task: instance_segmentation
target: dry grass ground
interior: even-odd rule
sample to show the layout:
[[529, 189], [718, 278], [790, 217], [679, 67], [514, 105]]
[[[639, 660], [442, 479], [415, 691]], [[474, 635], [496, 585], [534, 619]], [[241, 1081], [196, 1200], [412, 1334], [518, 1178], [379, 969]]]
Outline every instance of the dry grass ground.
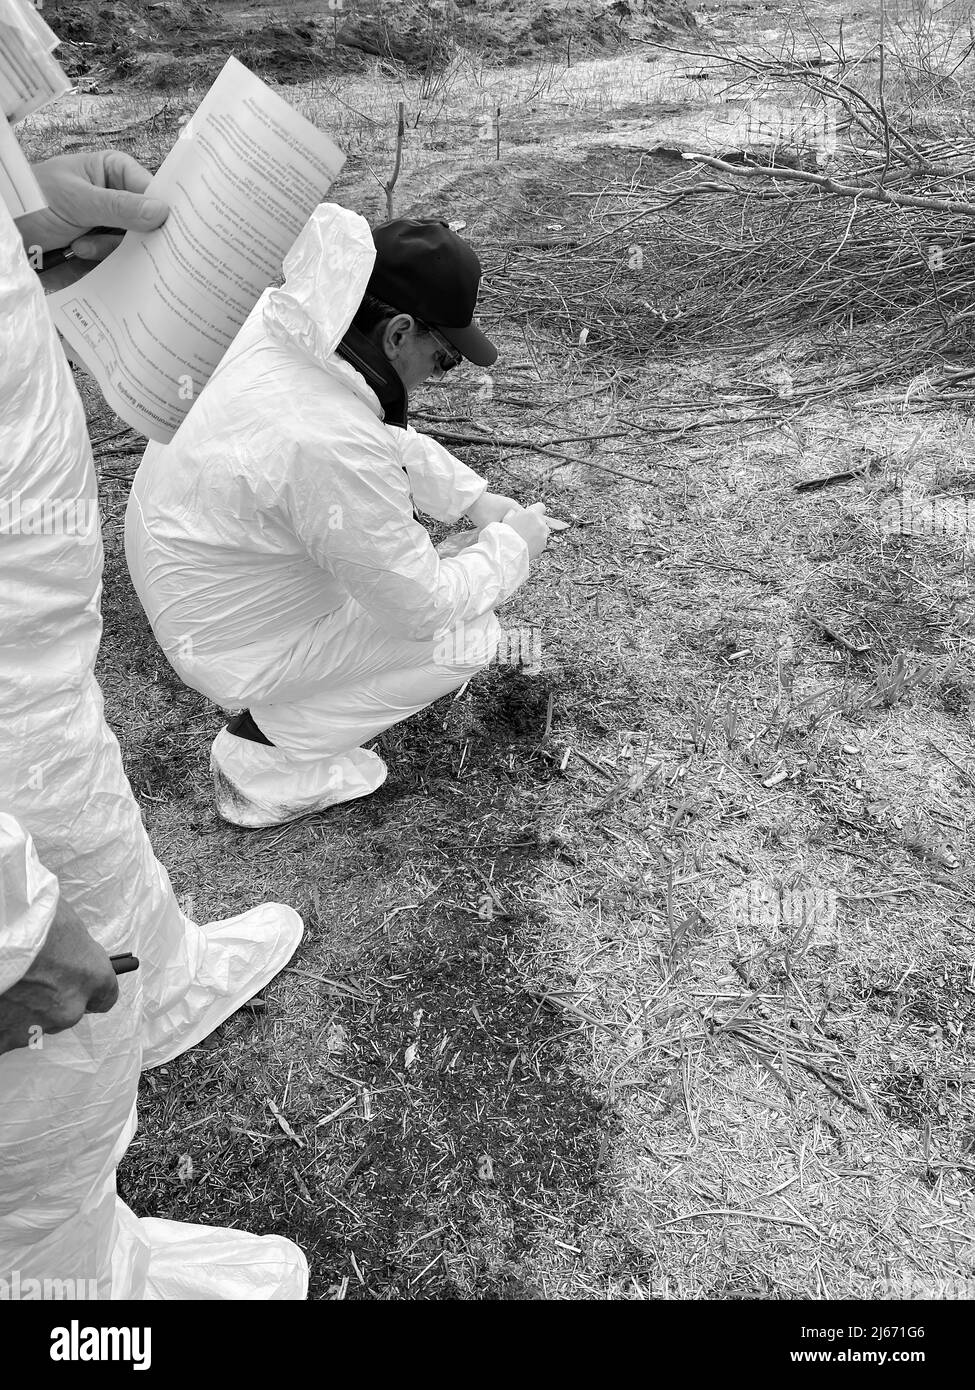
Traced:
[[[545, 317], [511, 313], [504, 271], [527, 236], [591, 236], [591, 192], [666, 176], [644, 151], [674, 113], [702, 120], [707, 108], [680, 84], [677, 59], [633, 57], [545, 74], [526, 69], [455, 76], [435, 128], [433, 99], [405, 86], [419, 120], [397, 191], [397, 208], [459, 217], [492, 267], [482, 303], [503, 351], [491, 384], [463, 375], [417, 400], [418, 423], [443, 432], [548, 441], [561, 457], [489, 445], [457, 447], [499, 487], [574, 519], [504, 616], [507, 627], [538, 631], [538, 668], [500, 667], [377, 742], [391, 775], [375, 797], [283, 829], [241, 834], [214, 818], [205, 767], [220, 713], [180, 685], [158, 652], [125, 574], [120, 525], [139, 446], [123, 436], [99, 447], [107, 561], [100, 679], [156, 849], [201, 921], [274, 897], [302, 910], [308, 934], [293, 964], [266, 992], [264, 1012], [241, 1012], [204, 1044], [143, 1080], [142, 1127], [120, 1171], [125, 1197], [141, 1213], [280, 1231], [302, 1242], [312, 1260], [314, 1297], [487, 1298], [961, 1297], [975, 1289], [975, 1027], [971, 538], [888, 534], [882, 507], [901, 477], [917, 497], [972, 492], [970, 421], [948, 408], [913, 415], [898, 402], [834, 384], [893, 356], [882, 322], [797, 335], [733, 355], [661, 338], [646, 353], [614, 353], [612, 339], [577, 342], [585, 303]], [[370, 164], [385, 175], [396, 88], [370, 77], [291, 91], [351, 154], [335, 197], [376, 219], [382, 207]], [[153, 160], [172, 136], [173, 107], [114, 138]], [[77, 138], [148, 115], [121, 96], [113, 108], [81, 112]], [[870, 457], [872, 473], [816, 492], [793, 484]], [[506, 112], [500, 160], [477, 123], [501, 98]], [[95, 440], [120, 428], [83, 381]]]

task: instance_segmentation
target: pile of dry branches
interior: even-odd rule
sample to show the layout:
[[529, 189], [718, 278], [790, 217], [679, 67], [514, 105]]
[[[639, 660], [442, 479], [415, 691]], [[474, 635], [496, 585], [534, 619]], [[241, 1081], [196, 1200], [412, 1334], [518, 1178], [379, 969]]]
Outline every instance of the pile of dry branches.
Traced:
[[[875, 320], [892, 329], [898, 359], [930, 362], [932, 355], [968, 348], [975, 310], [975, 109], [960, 90], [953, 105], [937, 107], [938, 121], [908, 111], [904, 126], [892, 116], [884, 94], [884, 72], [863, 79], [864, 61], [720, 59], [709, 55], [762, 110], [783, 112], [780, 128], [739, 145], [655, 152], [677, 160], [676, 171], [659, 182], [617, 182], [595, 196], [582, 188], [566, 190], [566, 200], [589, 198], [591, 232], [575, 241], [515, 244], [489, 266], [492, 291], [506, 314], [525, 316], [626, 356], [645, 354], [649, 345], [747, 344], [819, 325]], [[809, 140], [809, 131], [826, 132], [828, 139]], [[654, 173], [667, 167], [648, 160]]]
[[[655, 220], [652, 257], [672, 315], [681, 311], [684, 336], [699, 339], [715, 333], [730, 340], [839, 320], [862, 321], [879, 315], [904, 317], [904, 327], [930, 340], [965, 337], [975, 302], [975, 206], [970, 215], [919, 202], [916, 206], [877, 201], [861, 183], [853, 194], [833, 192], [827, 185], [782, 179], [793, 170], [756, 165], [733, 166], [712, 158], [706, 162], [724, 175], [724, 184], [707, 183], [715, 197], [695, 200], [689, 209], [663, 214]], [[743, 174], [756, 182], [736, 187], [736, 175]], [[764, 187], [752, 192], [760, 178]]]

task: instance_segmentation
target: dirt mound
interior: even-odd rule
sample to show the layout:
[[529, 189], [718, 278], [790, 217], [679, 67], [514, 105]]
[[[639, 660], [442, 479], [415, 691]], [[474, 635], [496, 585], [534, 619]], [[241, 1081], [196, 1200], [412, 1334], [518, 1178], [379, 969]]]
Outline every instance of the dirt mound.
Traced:
[[668, 0], [535, 0], [457, 0], [462, 41], [467, 47], [506, 52], [510, 57], [526, 59], [553, 47], [578, 53], [603, 51], [619, 47], [630, 40], [657, 37], [665, 33], [697, 27], [688, 6]]
[[61, 61], [73, 78], [98, 84], [121, 76], [159, 87], [177, 87], [211, 79], [230, 52], [258, 73], [287, 81], [358, 68], [377, 58], [415, 71], [438, 72], [458, 49], [468, 49], [497, 62], [526, 60], [558, 51], [569, 57], [612, 51], [631, 41], [696, 27], [691, 11], [677, 0], [431, 0], [347, 0], [334, 12], [321, 3], [233, 4], [228, 0], [108, 0], [94, 5], [65, 0], [49, 0], [44, 14], [62, 39]]
[[456, 6], [451, 3], [421, 5], [407, 2], [400, 4], [392, 11], [382, 5], [373, 13], [351, 13], [337, 29], [334, 36], [338, 46], [350, 47], [366, 54], [402, 63], [409, 67], [424, 70], [437, 70], [445, 64], [453, 49], [456, 24]]
[[92, 46], [99, 50], [129, 44], [150, 45], [163, 35], [173, 37], [203, 31], [214, 23], [215, 7], [195, 0], [105, 0], [100, 4], [79, 4], [69, 0], [48, 0], [44, 15], [64, 44], [76, 46]]
[[138, 77], [145, 74], [148, 58], [158, 50], [181, 53], [194, 44], [198, 35], [206, 34], [214, 25], [215, 8], [195, 0], [112, 0], [99, 4], [79, 4], [69, 0], [48, 0], [44, 17], [62, 41], [57, 56], [68, 74], [76, 80], [94, 76]]

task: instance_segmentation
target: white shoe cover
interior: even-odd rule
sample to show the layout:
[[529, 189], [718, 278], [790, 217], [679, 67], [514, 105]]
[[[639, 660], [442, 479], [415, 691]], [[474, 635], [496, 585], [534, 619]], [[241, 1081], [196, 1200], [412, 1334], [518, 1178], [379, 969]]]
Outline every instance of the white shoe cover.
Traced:
[[237, 916], [200, 926], [188, 919], [182, 946], [190, 959], [173, 959], [171, 965], [174, 980], [180, 983], [175, 997], [164, 999], [164, 1012], [146, 1019], [143, 1041], [143, 1069], [162, 1065], [197, 1044], [272, 980], [292, 956], [303, 935], [303, 922], [296, 910], [278, 903], [266, 903]]
[[211, 748], [211, 766], [217, 810], [222, 819], [239, 827], [254, 828], [278, 825], [372, 793], [386, 780], [387, 768], [377, 754], [359, 747], [341, 755], [317, 759], [300, 758], [277, 748], [237, 737], [223, 728], [217, 736]]
[[[140, 1300], [303, 1300], [307, 1297], [308, 1265], [302, 1250], [287, 1238], [275, 1235], [259, 1236], [237, 1229], [139, 1217], [116, 1195], [114, 1171], [98, 1181], [77, 1210], [70, 1206], [65, 1220], [53, 1226], [47, 1238], [34, 1242], [33, 1212], [9, 1222], [6, 1233], [0, 1227], [0, 1269], [6, 1281], [19, 1286], [13, 1296], [33, 1299]], [[126, 1132], [121, 1148], [129, 1141]]]
[[151, 1245], [144, 1297], [148, 1300], [264, 1300], [268, 1301], [305, 1300], [309, 1274], [307, 1261], [301, 1249], [287, 1238], [274, 1235], [257, 1236], [234, 1228], [213, 1227], [143, 1217], [138, 1224]]
[[139, 1217], [114, 1194], [114, 1182], [102, 1205], [109, 1234], [111, 1271], [107, 1286], [99, 1290], [100, 1297], [115, 1300], [267, 1300], [303, 1300], [307, 1297], [308, 1265], [302, 1250], [287, 1238], [275, 1235], [258, 1236], [237, 1229]]

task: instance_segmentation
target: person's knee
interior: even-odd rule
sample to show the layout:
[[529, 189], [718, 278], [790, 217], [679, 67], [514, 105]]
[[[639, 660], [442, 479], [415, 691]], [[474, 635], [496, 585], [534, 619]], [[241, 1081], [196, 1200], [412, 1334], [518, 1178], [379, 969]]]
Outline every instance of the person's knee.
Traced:
[[499, 621], [492, 611], [477, 619], [465, 621], [438, 635], [434, 640], [433, 662], [435, 666], [446, 671], [470, 674], [487, 667], [493, 660], [497, 651], [501, 633]]

